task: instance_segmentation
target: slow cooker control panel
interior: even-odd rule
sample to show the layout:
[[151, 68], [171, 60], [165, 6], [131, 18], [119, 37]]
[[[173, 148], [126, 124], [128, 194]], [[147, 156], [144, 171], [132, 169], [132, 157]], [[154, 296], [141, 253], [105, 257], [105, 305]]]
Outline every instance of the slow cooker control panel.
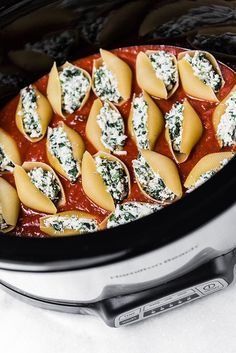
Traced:
[[223, 289], [229, 285], [224, 279], [220, 278], [215, 279], [201, 283], [195, 286], [176, 292], [172, 294], [147, 303], [143, 305], [123, 313], [115, 318], [115, 323], [116, 327], [124, 326], [142, 320], [178, 307], [215, 292]]
[[143, 320], [181, 306], [192, 301], [221, 290], [227, 287], [234, 280], [234, 269], [236, 262], [236, 248], [227, 253], [216, 257], [189, 272], [187, 272], [181, 276], [169, 280], [167, 279], [161, 283], [157, 281], [155, 286], [138, 291], [106, 299], [100, 303], [99, 314], [108, 325], [114, 327], [120, 327]]

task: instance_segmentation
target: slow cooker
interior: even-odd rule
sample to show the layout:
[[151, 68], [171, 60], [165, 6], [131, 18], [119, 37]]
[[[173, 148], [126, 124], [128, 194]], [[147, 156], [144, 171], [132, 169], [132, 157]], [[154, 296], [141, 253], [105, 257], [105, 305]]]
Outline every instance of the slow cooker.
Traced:
[[[233, 281], [233, 272], [236, 261], [236, 160], [234, 157], [216, 176], [186, 197], [158, 212], [131, 223], [102, 231], [100, 237], [30, 238], [0, 235], [0, 287], [23, 301], [44, 308], [79, 314], [98, 315], [110, 326], [119, 327], [151, 317], [225, 288]], [[1, 40], [0, 57], [0, 84], [1, 106], [5, 103], [26, 84], [48, 72], [54, 59], [59, 65], [66, 60], [81, 57], [98, 52], [99, 47], [110, 49], [139, 44], [167, 44], [208, 50], [230, 67], [235, 68], [236, 59], [235, 44], [236, 22], [236, 1], [197, 1], [192, 0], [170, 1], [141, 0], [133, 1], [103, 1], [87, 0], [37, 1], [25, 0], [17, 2], [2, 0], [0, 7]]]

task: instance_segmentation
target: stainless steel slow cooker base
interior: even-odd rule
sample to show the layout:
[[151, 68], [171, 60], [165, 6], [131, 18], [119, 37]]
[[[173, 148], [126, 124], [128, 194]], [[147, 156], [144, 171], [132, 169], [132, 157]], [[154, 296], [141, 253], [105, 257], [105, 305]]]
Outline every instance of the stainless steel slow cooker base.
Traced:
[[206, 263], [195, 270], [161, 285], [144, 290], [92, 302], [61, 301], [35, 296], [14, 287], [3, 281], [0, 283], [3, 290], [15, 297], [29, 304], [37, 306], [46, 309], [84, 315], [95, 315], [99, 316], [110, 326], [115, 327], [119, 327], [134, 323], [165, 312], [196, 300], [226, 288], [233, 281], [233, 271], [236, 260], [236, 249], [229, 253], [218, 257]]
[[[82, 314], [98, 315], [110, 326], [120, 327], [156, 315], [222, 289], [232, 282], [235, 259], [236, 237], [235, 175], [236, 163], [235, 158], [213, 178], [185, 198], [157, 213], [130, 224], [108, 230], [96, 237], [76, 237], [45, 239], [5, 236], [0, 236], [0, 283], [3, 288], [20, 299], [43, 308]], [[98, 52], [99, 47], [110, 49], [133, 45], [164, 44], [208, 50], [233, 68], [236, 68], [231, 37], [226, 33], [223, 24], [235, 25], [235, 5], [230, 1], [209, 1], [203, 4], [202, 0], [190, 1], [158, 0], [107, 0], [102, 2], [95, 0], [42, 0], [38, 1], [24, 0], [2, 0], [0, 15], [1, 30], [0, 71], [1, 76], [0, 95], [0, 107], [5, 104], [25, 86], [48, 72], [55, 59], [58, 65]], [[198, 35], [200, 30], [210, 25], [207, 33]], [[214, 24], [218, 26], [217, 35], [212, 28]], [[200, 46], [205, 43], [204, 34], [209, 45]], [[211, 44], [212, 30], [215, 38]]]
[[71, 270], [56, 272], [45, 272], [46, 267], [42, 268], [42, 272], [29, 272], [29, 270], [22, 272], [5, 268], [7, 264], [1, 264], [5, 269], [0, 270], [0, 280], [3, 288], [12, 294], [25, 301], [43, 308], [83, 314], [93, 314], [101, 316], [108, 325], [117, 327], [129, 324], [166, 311], [197, 299], [222, 289], [232, 282], [234, 265], [236, 261], [235, 250], [236, 244], [234, 219], [236, 215], [236, 206], [233, 206], [226, 212], [189, 235], [157, 250], [133, 258], [108, 265], [80, 270]]

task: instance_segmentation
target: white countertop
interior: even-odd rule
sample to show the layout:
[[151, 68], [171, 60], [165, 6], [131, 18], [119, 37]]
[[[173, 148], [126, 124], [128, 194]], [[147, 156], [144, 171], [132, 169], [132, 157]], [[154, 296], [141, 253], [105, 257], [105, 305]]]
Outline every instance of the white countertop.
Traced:
[[236, 353], [236, 280], [231, 286], [224, 290], [164, 314], [146, 320], [138, 324], [116, 329], [107, 327], [103, 322], [94, 317], [73, 315], [44, 310], [22, 303], [0, 290], [0, 350], [4, 353], [76, 353], [117, 353], [186, 353], [223, 353]]

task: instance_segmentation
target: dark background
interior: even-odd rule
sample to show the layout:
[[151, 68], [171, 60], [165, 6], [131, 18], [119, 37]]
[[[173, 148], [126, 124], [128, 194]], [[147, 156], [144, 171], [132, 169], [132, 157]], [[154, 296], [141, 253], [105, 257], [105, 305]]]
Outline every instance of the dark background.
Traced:
[[168, 1], [148, 0], [126, 1], [122, 0], [108, 1], [77, 0], [61, 1], [8, 1], [2, 0], [0, 4], [0, 95], [2, 102], [14, 94], [26, 84], [48, 72], [55, 59], [58, 65], [63, 64], [67, 59], [71, 60], [97, 52], [100, 47], [105, 47], [109, 49], [137, 44], [169, 44], [208, 50], [212, 52], [216, 57], [235, 68], [236, 56], [236, 1], [218, 0], [190, 0]]

